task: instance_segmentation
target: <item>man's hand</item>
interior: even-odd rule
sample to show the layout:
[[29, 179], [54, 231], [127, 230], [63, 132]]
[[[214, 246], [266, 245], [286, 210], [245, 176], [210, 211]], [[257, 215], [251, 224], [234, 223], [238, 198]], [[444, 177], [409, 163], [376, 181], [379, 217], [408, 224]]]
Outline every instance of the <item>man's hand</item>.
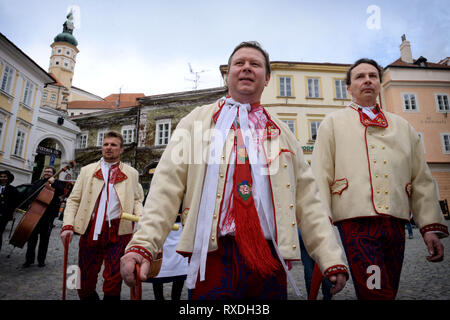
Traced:
[[136, 286], [136, 281], [134, 271], [135, 273], [135, 267], [137, 263], [141, 266], [140, 271], [140, 279], [143, 281], [147, 280], [147, 275], [150, 269], [150, 262], [138, 253], [133, 252], [129, 252], [123, 256], [120, 260], [120, 269], [121, 275], [124, 281], [128, 286], [132, 288]]
[[443, 261], [444, 255], [444, 247], [443, 245], [435, 233], [430, 232], [426, 232], [423, 237], [429, 253], [430, 253], [430, 256], [427, 256], [426, 259], [431, 262], [438, 262]]
[[330, 293], [333, 295], [337, 294], [339, 292], [345, 287], [346, 283], [346, 275], [342, 273], [341, 273], [334, 275], [330, 276], [329, 280], [333, 285], [334, 286], [330, 289]]
[[69, 244], [72, 240], [74, 232], [71, 230], [66, 230], [62, 232], [60, 236], [61, 236], [61, 239], [64, 246], [66, 242], [67, 237], [68, 239], [69, 237]]
[[55, 178], [54, 177], [50, 177], [48, 180], [49, 184], [53, 184], [55, 182]]

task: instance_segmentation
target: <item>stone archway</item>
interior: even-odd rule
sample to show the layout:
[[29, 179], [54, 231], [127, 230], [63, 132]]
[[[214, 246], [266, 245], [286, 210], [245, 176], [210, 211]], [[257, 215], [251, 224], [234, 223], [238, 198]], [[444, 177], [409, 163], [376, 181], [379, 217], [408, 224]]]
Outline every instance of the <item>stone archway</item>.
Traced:
[[67, 153], [66, 149], [64, 145], [59, 139], [55, 137], [50, 136], [48, 137], [42, 137], [35, 147], [34, 151], [35, 155], [33, 168], [32, 181], [38, 180], [42, 175], [44, 168], [48, 166], [52, 166], [58, 171], [67, 161]]

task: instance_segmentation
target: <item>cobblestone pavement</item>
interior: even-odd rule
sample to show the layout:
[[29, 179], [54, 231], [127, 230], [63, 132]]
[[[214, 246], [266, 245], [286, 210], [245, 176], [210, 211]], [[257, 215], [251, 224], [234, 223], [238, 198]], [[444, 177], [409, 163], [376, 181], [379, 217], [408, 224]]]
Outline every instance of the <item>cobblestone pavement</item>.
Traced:
[[[3, 247], [0, 253], [0, 300], [60, 300], [62, 296], [63, 256], [63, 247], [59, 238], [59, 234], [62, 222], [55, 219], [55, 226], [52, 233], [45, 267], [40, 268], [35, 264], [28, 268], [22, 268], [25, 258], [26, 246], [22, 249], [15, 248], [8, 259], [11, 249], [8, 239], [10, 224], [8, 224], [3, 236]], [[414, 239], [406, 239], [405, 256], [399, 291], [397, 296], [398, 300], [450, 300], [450, 238], [442, 239], [445, 249], [445, 260], [440, 263], [430, 263], [425, 258], [427, 251], [419, 231], [417, 228], [413, 229]], [[289, 284], [289, 300], [306, 300], [305, 287], [303, 276], [303, 267], [301, 262], [295, 262], [292, 270], [296, 283], [303, 296], [297, 297]], [[336, 300], [356, 300], [351, 278], [344, 289], [333, 298]], [[77, 264], [78, 244], [79, 237], [75, 236], [69, 250], [68, 266]], [[143, 299], [154, 300], [152, 284], [143, 282]], [[78, 300], [76, 290], [68, 289], [66, 295], [66, 300]], [[122, 292], [122, 299], [130, 299], [130, 289], [123, 283]], [[166, 284], [164, 290], [165, 297], [169, 301], [171, 284]], [[97, 291], [102, 297], [102, 281], [100, 273]], [[182, 299], [187, 299], [187, 290], [185, 286], [182, 295]], [[450, 225], [450, 221], [446, 221], [447, 225]], [[69, 273], [69, 277], [74, 273]]]

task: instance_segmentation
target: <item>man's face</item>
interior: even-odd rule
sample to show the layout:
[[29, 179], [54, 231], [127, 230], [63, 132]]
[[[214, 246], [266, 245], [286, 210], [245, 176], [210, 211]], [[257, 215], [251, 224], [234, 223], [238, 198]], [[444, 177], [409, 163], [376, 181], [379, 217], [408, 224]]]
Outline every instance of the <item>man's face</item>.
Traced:
[[120, 146], [120, 139], [115, 137], [106, 137], [103, 142], [102, 149], [102, 155], [105, 161], [113, 163], [118, 161], [120, 160], [120, 156], [123, 152], [124, 151], [123, 147]]
[[0, 174], [0, 185], [2, 185], [3, 186], [8, 184], [8, 176], [5, 174]]
[[366, 63], [362, 63], [357, 66], [351, 71], [351, 84], [347, 86], [347, 89], [351, 94], [355, 103], [364, 106], [370, 106], [376, 104], [376, 100], [378, 95], [380, 91], [380, 81], [378, 71], [376, 67]]
[[264, 88], [268, 83], [270, 79], [270, 74], [266, 74], [265, 60], [263, 54], [259, 51], [257, 49], [244, 47], [235, 52], [231, 59], [230, 68], [227, 74], [227, 80], [229, 92], [232, 98], [238, 102], [245, 103], [251, 103], [259, 101]]
[[53, 170], [49, 168], [48, 168], [44, 170], [43, 174], [43, 178], [47, 179], [53, 176]]

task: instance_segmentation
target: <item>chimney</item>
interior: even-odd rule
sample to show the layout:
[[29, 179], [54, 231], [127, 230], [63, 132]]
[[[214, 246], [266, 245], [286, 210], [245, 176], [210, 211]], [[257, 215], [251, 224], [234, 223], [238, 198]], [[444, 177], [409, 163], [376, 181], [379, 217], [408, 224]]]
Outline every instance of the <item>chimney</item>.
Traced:
[[401, 58], [402, 61], [408, 63], [413, 63], [412, 53], [411, 49], [410, 42], [406, 40], [406, 37], [404, 33], [401, 38], [402, 38], [402, 42], [400, 46]]

